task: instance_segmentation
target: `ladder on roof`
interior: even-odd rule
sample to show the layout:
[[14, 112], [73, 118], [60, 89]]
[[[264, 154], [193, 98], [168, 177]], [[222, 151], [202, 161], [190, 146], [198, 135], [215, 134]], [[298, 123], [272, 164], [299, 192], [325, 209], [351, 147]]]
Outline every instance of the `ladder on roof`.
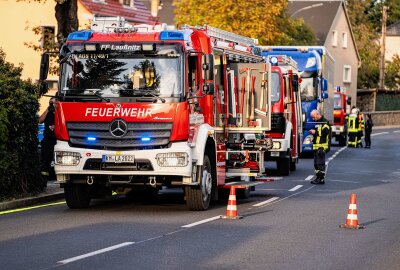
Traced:
[[255, 39], [236, 34], [227, 31], [214, 27], [208, 25], [204, 25], [203, 27], [206, 31], [209, 36], [215, 38], [224, 40], [228, 42], [232, 42], [237, 43], [243, 45], [251, 46], [255, 46], [258, 45], [258, 39]]
[[157, 24], [153, 25], [147, 24], [143, 24], [133, 25], [126, 21], [124, 17], [116, 16], [118, 17], [97, 17], [95, 15], [91, 21], [91, 30], [98, 32], [102, 32], [109, 33], [113, 32], [117, 33], [142, 32], [159, 32], [167, 29], [167, 24]]
[[276, 54], [278, 55], [269, 55], [270, 59], [274, 57], [278, 58], [277, 59], [277, 63], [275, 63], [279, 66], [291, 66], [298, 70], [298, 65], [297, 63], [292, 57], [284, 55], [280, 55]]

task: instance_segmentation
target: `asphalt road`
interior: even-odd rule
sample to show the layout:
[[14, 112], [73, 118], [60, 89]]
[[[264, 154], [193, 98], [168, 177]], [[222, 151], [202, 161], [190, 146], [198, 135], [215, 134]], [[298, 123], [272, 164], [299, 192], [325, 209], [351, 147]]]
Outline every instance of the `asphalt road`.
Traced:
[[[371, 149], [354, 149], [334, 147], [327, 157], [328, 171], [325, 185], [311, 185], [307, 179], [313, 172], [313, 159], [301, 159], [296, 171], [287, 177], [278, 177], [272, 166], [270, 172], [275, 180], [258, 186], [249, 199], [237, 201], [239, 214], [244, 218], [237, 220], [220, 219], [226, 210], [226, 201], [221, 201], [213, 205], [210, 210], [202, 212], [187, 211], [182, 198], [182, 192], [178, 190], [163, 190], [156, 200], [130, 199], [119, 197], [95, 201], [91, 208], [83, 210], [71, 210], [63, 203], [40, 208], [0, 215], [0, 255], [1, 269], [199, 269], [400, 269], [400, 165], [400, 129], [374, 130]], [[358, 221], [367, 227], [362, 230], [343, 229], [338, 226], [345, 223], [349, 204], [349, 198], [352, 193], [357, 194]]]

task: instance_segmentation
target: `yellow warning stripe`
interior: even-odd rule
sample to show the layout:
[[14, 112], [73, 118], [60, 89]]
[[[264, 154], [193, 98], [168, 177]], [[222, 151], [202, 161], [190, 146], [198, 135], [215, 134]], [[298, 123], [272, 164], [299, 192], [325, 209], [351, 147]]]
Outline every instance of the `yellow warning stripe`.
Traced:
[[63, 201], [61, 202], [59, 202], [47, 204], [33, 206], [31, 207], [21, 208], [10, 210], [2, 211], [1, 210], [0, 215], [12, 213], [24, 211], [29, 210], [40, 208], [52, 206], [57, 205], [64, 204], [67, 202]]

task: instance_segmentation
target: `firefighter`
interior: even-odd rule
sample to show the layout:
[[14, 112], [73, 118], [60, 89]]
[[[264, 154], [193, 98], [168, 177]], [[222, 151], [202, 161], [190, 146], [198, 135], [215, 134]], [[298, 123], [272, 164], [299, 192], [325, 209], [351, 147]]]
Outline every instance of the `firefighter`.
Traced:
[[373, 123], [372, 119], [371, 114], [366, 114], [365, 129], [365, 148], [370, 148], [371, 146], [371, 135], [372, 131]]
[[357, 141], [359, 125], [359, 120], [357, 114], [357, 108], [353, 108], [351, 111], [351, 113], [348, 118], [348, 146], [356, 148], [357, 146]]
[[359, 109], [357, 109], [357, 115], [359, 122], [357, 137], [357, 148], [360, 147], [362, 148], [363, 146], [362, 141], [364, 125], [364, 118], [362, 114], [361, 114]]
[[56, 138], [54, 132], [54, 119], [55, 109], [57, 106], [57, 101], [55, 98], [51, 98], [49, 102], [49, 106], [48, 107], [39, 118], [39, 122], [40, 124], [44, 123], [44, 128], [43, 139], [41, 142], [41, 174], [44, 181], [44, 186], [47, 186], [47, 180], [49, 180], [51, 165], [53, 159], [54, 151], [54, 147], [56, 143]]
[[310, 132], [313, 136], [314, 165], [316, 178], [310, 182], [312, 184], [325, 184], [325, 154], [328, 148], [330, 128], [326, 119], [322, 116], [318, 110], [313, 110], [311, 113], [311, 117], [315, 123], [315, 129], [311, 129]]

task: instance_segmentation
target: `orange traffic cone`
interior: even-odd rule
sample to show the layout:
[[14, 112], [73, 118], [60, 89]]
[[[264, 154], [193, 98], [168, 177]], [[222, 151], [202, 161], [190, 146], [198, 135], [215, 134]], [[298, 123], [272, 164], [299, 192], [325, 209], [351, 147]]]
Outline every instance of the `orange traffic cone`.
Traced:
[[342, 224], [341, 223], [340, 228], [359, 229], [364, 229], [365, 227], [366, 226], [359, 225], [358, 222], [357, 210], [356, 201], [356, 194], [351, 194], [350, 198], [350, 202], [347, 216], [346, 223], [347, 224]]
[[231, 219], [239, 219], [243, 217], [239, 216], [238, 215], [236, 201], [236, 188], [235, 186], [231, 186], [230, 189], [230, 193], [228, 201], [227, 209], [226, 210], [226, 215], [222, 217], [224, 218]]

